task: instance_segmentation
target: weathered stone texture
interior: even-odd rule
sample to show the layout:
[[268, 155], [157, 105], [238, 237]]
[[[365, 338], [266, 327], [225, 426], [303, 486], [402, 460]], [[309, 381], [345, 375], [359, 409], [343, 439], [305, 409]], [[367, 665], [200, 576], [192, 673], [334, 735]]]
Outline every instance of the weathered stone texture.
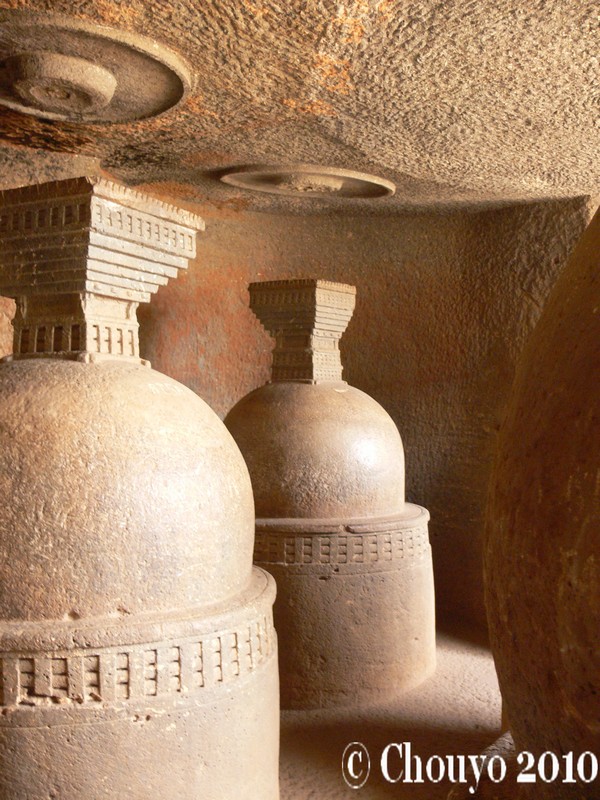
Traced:
[[256, 514], [260, 518], [359, 519], [363, 517], [385, 517], [404, 512], [404, 452], [400, 436], [392, 419], [379, 404], [363, 392], [348, 385], [310, 384], [275, 381], [252, 392], [236, 404], [226, 417], [227, 424], [236, 426], [236, 435], [252, 477]]
[[3, 109], [0, 116], [3, 141], [56, 149], [98, 159], [118, 177], [136, 182], [177, 182], [186, 199], [248, 204], [255, 208], [332, 208], [333, 199], [301, 201], [258, 195], [221, 184], [213, 171], [248, 163], [315, 163], [371, 172], [392, 180], [397, 187], [396, 197], [360, 204], [366, 214], [373, 205], [383, 209], [572, 196], [599, 191], [597, 105], [598, 94], [597, 51], [598, 25], [596, 0], [530, 2], [526, 0], [402, 3], [353, 0], [292, 1], [283, 6], [277, 1], [199, 3], [188, 0], [166, 3], [161, 0], [1, 0], [1, 11], [34, 11], [46, 19], [52, 13], [68, 14], [78, 21], [115, 27], [126, 32], [143, 34], [180, 53], [190, 62], [196, 83], [187, 100], [171, 114], [134, 125], [110, 126], [67, 124], [60, 126]]
[[289, 218], [205, 208], [207, 227], [200, 261], [141, 310], [143, 350], [158, 368], [166, 370], [202, 395], [223, 417], [237, 400], [268, 379], [273, 342], [248, 310], [247, 282], [316, 275], [358, 286], [357, 306], [341, 345], [346, 380], [376, 399], [387, 410], [402, 433], [408, 452], [407, 497], [423, 503], [432, 512], [431, 533], [440, 617], [476, 621], [484, 627], [481, 551], [485, 501], [497, 434], [521, 349], [539, 314], [548, 293], [590, 217], [587, 202], [576, 200], [470, 214], [406, 215], [379, 220], [353, 216]]
[[[600, 372], [600, 286], [599, 282], [600, 214], [596, 215], [579, 243], [552, 294], [521, 361], [501, 439], [489, 508], [485, 550], [486, 595], [491, 637], [502, 692], [517, 750], [529, 749], [536, 757], [546, 750], [558, 753], [600, 752], [600, 588], [598, 565], [600, 557], [599, 492], [600, 429], [597, 376]], [[534, 797], [599, 799], [600, 777], [591, 784], [539, 784]]]
[[[7, 566], [0, 585], [0, 616], [3, 621], [78, 618], [198, 607], [226, 600], [250, 579], [253, 516], [251, 496], [244, 465], [226, 430], [217, 424], [210, 409], [185, 387], [151, 369], [126, 363], [85, 364], [51, 359], [31, 359], [0, 365], [0, 393], [3, 412], [2, 483], [3, 494], [1, 562]], [[51, 560], [52, 581], [44, 580]]]
[[129, 122], [156, 116], [177, 104], [188, 91], [190, 78], [185, 62], [168, 49], [158, 45], [155, 39], [101, 26], [70, 16], [0, 9], [2, 36], [0, 40], [0, 57], [3, 67], [0, 77], [0, 105], [15, 111], [49, 120], [67, 121], [83, 124]]
[[[248, 309], [247, 284], [252, 281], [318, 274], [330, 280], [354, 283], [359, 287], [358, 305], [342, 344], [347, 379], [383, 404], [401, 430], [410, 453], [407, 492], [432, 510], [431, 533], [440, 616], [475, 621], [484, 626], [481, 554], [483, 512], [497, 432], [523, 343], [537, 320], [548, 293], [590, 217], [590, 205], [583, 199], [469, 213], [407, 214], [377, 218], [351, 214], [285, 218], [268, 214], [251, 214], [240, 209], [190, 206], [208, 220], [201, 253], [188, 270], [140, 309], [142, 352], [156, 366], [199, 393], [221, 417], [241, 397], [268, 379], [272, 341]], [[6, 186], [24, 183], [36, 178], [68, 177], [85, 172], [87, 161], [32, 150], [30, 162], [2, 166]]]
[[15, 311], [15, 305], [14, 301], [8, 298], [0, 297], [0, 358], [12, 353], [13, 343], [13, 338], [12, 321]]

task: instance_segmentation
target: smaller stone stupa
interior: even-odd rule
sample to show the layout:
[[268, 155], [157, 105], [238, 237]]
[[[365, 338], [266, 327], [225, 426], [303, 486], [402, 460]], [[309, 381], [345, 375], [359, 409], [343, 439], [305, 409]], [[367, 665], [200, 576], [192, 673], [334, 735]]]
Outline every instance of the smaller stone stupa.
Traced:
[[380, 700], [423, 681], [435, 668], [434, 588], [426, 509], [404, 502], [404, 454], [399, 432], [387, 412], [369, 396], [344, 382], [338, 343], [354, 311], [356, 289], [352, 286], [313, 279], [250, 283], [250, 308], [276, 340], [271, 381], [240, 400], [224, 420], [243, 453], [251, 475], [257, 515], [254, 562], [273, 574], [279, 587], [274, 619], [280, 642], [280, 677], [283, 708], [303, 708], [358, 704]]

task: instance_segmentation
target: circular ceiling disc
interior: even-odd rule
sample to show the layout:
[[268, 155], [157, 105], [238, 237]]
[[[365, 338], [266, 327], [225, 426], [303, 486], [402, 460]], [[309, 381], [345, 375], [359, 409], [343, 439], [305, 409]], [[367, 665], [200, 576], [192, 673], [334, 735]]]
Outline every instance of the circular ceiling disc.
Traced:
[[299, 165], [252, 165], [234, 168], [221, 175], [221, 181], [236, 187], [275, 194], [298, 197], [312, 197], [325, 198], [329, 197], [374, 199], [393, 195], [396, 187], [392, 182], [374, 175], [331, 167], [301, 164]]
[[187, 94], [191, 85], [191, 74], [186, 64], [178, 55], [149, 38], [56, 15], [43, 15], [20, 11], [0, 11], [0, 104], [17, 111], [47, 119], [89, 123], [118, 123], [145, 119], [161, 114], [179, 103]]

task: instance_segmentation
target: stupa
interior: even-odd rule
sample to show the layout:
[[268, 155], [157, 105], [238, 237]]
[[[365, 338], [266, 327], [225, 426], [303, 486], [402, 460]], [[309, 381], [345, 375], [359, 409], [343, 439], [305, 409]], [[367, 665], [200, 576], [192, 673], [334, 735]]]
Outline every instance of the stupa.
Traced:
[[272, 619], [274, 579], [252, 565], [254, 522], [251, 483], [240, 452], [218, 417], [192, 391], [154, 370], [139, 357], [136, 307], [195, 258], [197, 232], [204, 224], [197, 216], [106, 180], [83, 178], [0, 192], [1, 293], [16, 299], [13, 355], [0, 364], [0, 677], [0, 797], [5, 800], [178, 798], [182, 800], [276, 800], [278, 796], [278, 687], [276, 641]]
[[435, 669], [434, 592], [426, 509], [404, 501], [404, 454], [400, 435], [390, 416], [374, 399], [343, 381], [338, 342], [354, 311], [356, 289], [352, 286], [313, 279], [250, 283], [250, 304], [254, 313], [276, 340], [271, 381], [240, 400], [224, 420], [246, 460], [252, 481], [257, 514], [254, 562], [273, 574], [279, 587], [274, 619], [280, 642], [281, 701], [285, 708], [303, 708], [358, 704], [382, 700], [422, 681]]
[[[598, 413], [598, 375], [600, 371], [600, 257], [600, 210], [584, 233], [550, 295], [521, 359], [501, 433], [488, 506], [484, 554], [484, 571], [490, 639], [514, 747], [513, 759], [524, 750], [531, 755], [514, 769], [523, 779], [514, 792], [508, 780], [502, 797], [553, 800], [600, 800], [600, 579], [600, 417]], [[498, 786], [480, 792], [481, 798], [497, 796]]]

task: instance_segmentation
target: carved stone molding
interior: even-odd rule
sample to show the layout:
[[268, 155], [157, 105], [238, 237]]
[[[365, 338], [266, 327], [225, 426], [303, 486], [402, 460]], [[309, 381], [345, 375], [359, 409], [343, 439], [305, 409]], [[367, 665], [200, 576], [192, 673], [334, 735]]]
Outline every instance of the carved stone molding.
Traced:
[[185, 61], [177, 54], [155, 40], [135, 33], [93, 24], [81, 19], [60, 14], [38, 13], [24, 9], [0, 9], [0, 104], [16, 111], [48, 119], [84, 123], [113, 123], [145, 119], [165, 112], [186, 98], [194, 79]]
[[196, 232], [205, 228], [202, 219], [188, 212], [101, 178], [79, 178], [0, 192], [0, 240], [2, 244], [0, 292], [17, 300], [17, 310], [14, 322], [14, 358], [57, 357], [97, 360], [108, 357], [139, 358], [137, 307], [189, 264], [196, 254]]
[[275, 347], [273, 354], [272, 381], [288, 381], [312, 383], [327, 382], [338, 382], [342, 380], [342, 368], [339, 350], [339, 341], [354, 311], [356, 290], [354, 286], [315, 279], [294, 280], [251, 283], [249, 287], [251, 309], [263, 325], [275, 338]]
[[333, 521], [316, 522], [312, 520], [278, 521], [257, 520], [254, 562], [268, 569], [275, 564], [300, 572], [321, 572], [331, 570], [341, 575], [377, 571], [385, 571], [402, 568], [407, 562], [430, 556], [430, 549], [427, 525], [429, 514], [425, 509], [407, 504], [407, 514], [396, 518], [337, 524]]
[[51, 636], [56, 646], [50, 647], [47, 626], [36, 624], [23, 625], [3, 624], [0, 634], [0, 707], [11, 709], [31, 707], [81, 707], [126, 702], [143, 702], [150, 698], [183, 698], [234, 684], [257, 670], [276, 653], [276, 638], [272, 618], [272, 605], [275, 593], [274, 580], [264, 573], [256, 570], [251, 586], [224, 609], [212, 615], [198, 617], [189, 612], [187, 618], [152, 617], [119, 624], [107, 620], [87, 621], [85, 628], [77, 628], [77, 623], [56, 625]]
[[255, 164], [229, 168], [222, 173], [220, 179], [226, 184], [245, 189], [300, 198], [325, 197], [337, 197], [347, 199], [365, 198], [372, 199], [389, 197], [395, 193], [395, 184], [379, 176], [357, 171], [319, 165], [301, 164]]

